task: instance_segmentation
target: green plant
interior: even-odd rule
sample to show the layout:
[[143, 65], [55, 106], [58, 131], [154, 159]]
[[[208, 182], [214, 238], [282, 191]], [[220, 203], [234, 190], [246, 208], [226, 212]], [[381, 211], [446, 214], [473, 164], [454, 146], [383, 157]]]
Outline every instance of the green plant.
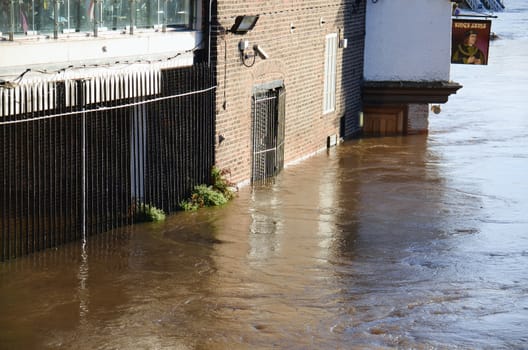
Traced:
[[235, 188], [235, 184], [227, 180], [226, 176], [231, 174], [229, 170], [225, 169], [220, 169], [213, 166], [211, 173], [212, 176], [213, 188], [224, 195], [228, 200], [233, 198], [234, 194], [232, 189]]
[[203, 207], [215, 206], [219, 206], [227, 203], [228, 199], [220, 192], [213, 188], [213, 186], [202, 185], [194, 186], [194, 189], [189, 200], [180, 203], [181, 208], [188, 211], [196, 210]]
[[165, 220], [166, 216], [163, 210], [150, 205], [142, 204], [138, 204], [135, 212], [134, 219], [135, 222], [157, 222]]
[[184, 200], [179, 203], [181, 209], [182, 209], [185, 211], [194, 211], [199, 209], [200, 208], [198, 204], [196, 203], [191, 199], [187, 200]]
[[186, 211], [193, 211], [204, 207], [217, 206], [225, 204], [234, 197], [234, 191], [233, 193], [234, 184], [229, 181], [225, 178], [227, 174], [231, 174], [226, 170], [221, 170], [213, 166], [211, 173], [212, 181], [212, 185], [201, 185], [195, 186], [190, 198], [179, 203], [181, 208]]

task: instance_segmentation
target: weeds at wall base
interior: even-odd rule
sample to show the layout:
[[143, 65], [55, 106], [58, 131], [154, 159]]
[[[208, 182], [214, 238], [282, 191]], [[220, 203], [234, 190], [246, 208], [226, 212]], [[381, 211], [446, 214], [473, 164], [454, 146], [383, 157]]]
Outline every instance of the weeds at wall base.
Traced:
[[149, 222], [156, 222], [165, 221], [166, 215], [163, 210], [150, 205], [139, 204], [134, 214], [134, 223]]
[[204, 184], [195, 186], [190, 198], [181, 202], [180, 207], [186, 211], [194, 211], [204, 207], [218, 206], [226, 204], [231, 199], [235, 196], [233, 190], [234, 184], [227, 180], [225, 176], [231, 173], [227, 170], [221, 170], [213, 166], [211, 173], [212, 181], [212, 185], [206, 185]]

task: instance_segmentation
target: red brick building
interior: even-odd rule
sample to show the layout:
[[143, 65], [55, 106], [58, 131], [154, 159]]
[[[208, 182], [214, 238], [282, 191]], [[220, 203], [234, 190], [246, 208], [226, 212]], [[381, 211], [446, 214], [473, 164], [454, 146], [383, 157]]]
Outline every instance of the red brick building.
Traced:
[[[365, 16], [365, 2], [357, 0], [341, 1], [316, 0], [306, 1], [293, 1], [281, 0], [267, 1], [252, 0], [248, 1], [223, 1], [213, 2], [211, 37], [211, 58], [216, 65], [217, 89], [216, 162], [219, 167], [231, 170], [233, 182], [242, 183], [274, 175], [285, 165], [302, 159], [335, 144], [342, 138], [351, 136], [359, 131], [359, 118], [361, 95], [360, 87], [363, 71]], [[250, 31], [237, 33], [234, 25], [241, 16], [258, 16], [256, 24]]]

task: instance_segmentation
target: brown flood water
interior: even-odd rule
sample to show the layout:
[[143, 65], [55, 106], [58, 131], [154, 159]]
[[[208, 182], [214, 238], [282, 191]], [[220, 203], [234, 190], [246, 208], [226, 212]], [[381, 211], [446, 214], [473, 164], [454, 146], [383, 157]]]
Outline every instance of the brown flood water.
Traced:
[[[173, 215], [165, 223], [138, 225], [89, 238], [85, 247], [78, 243], [0, 264], [0, 349], [444, 349], [528, 349], [528, 182], [525, 175], [528, 171], [528, 40], [505, 33], [508, 28], [524, 28], [526, 8], [503, 16], [503, 24], [495, 29], [504, 38], [494, 44], [488, 68], [453, 67], [453, 79], [466, 86], [444, 106], [441, 115], [431, 117], [431, 135], [355, 140], [286, 169], [272, 185], [242, 189], [236, 199], [225, 207]], [[518, 56], [507, 49], [515, 46]]]
[[[453, 147], [435, 141], [436, 137], [419, 136], [404, 138], [371, 139], [352, 142], [286, 170], [272, 186], [241, 190], [237, 198], [226, 207], [173, 215], [165, 223], [141, 225], [90, 238], [85, 249], [78, 243], [0, 265], [0, 349], [268, 349], [433, 348], [499, 348], [508, 344], [519, 348], [527, 344], [528, 284], [526, 269], [528, 258], [528, 221], [520, 214], [528, 209], [520, 193], [488, 193], [467, 165], [452, 166], [440, 150]], [[518, 189], [527, 195], [526, 182]], [[457, 162], [464, 163], [469, 160], [462, 157]]]

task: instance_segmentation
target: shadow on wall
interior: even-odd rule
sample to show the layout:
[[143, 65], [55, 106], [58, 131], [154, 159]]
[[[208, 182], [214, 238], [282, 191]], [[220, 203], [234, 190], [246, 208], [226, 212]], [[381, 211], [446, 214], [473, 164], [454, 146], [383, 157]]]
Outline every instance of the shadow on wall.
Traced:
[[340, 9], [343, 13], [345, 19], [342, 30], [340, 40], [346, 39], [347, 47], [342, 49], [342, 76], [340, 88], [342, 92], [343, 114], [341, 118], [340, 132], [340, 136], [344, 138], [350, 138], [356, 135], [360, 132], [360, 119], [359, 115], [361, 110], [361, 85], [363, 76], [365, 32], [366, 0], [357, 0], [346, 2]]

